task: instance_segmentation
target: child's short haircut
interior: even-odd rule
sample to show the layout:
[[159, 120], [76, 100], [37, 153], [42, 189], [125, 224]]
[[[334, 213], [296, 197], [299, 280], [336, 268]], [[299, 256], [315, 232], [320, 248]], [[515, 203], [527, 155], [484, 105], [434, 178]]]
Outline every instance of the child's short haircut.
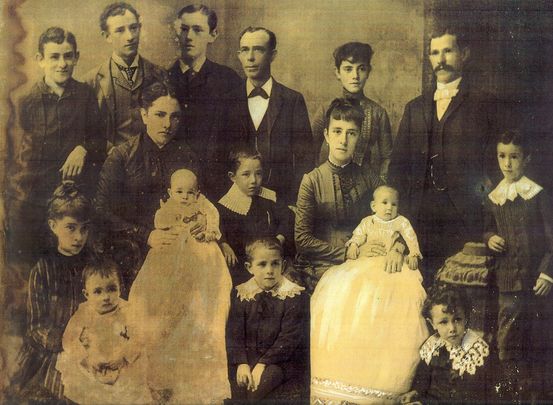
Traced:
[[468, 320], [470, 314], [471, 308], [465, 293], [462, 289], [443, 284], [437, 284], [431, 288], [425, 301], [422, 312], [423, 316], [428, 319], [431, 319], [431, 311], [434, 306], [439, 305], [444, 305], [446, 313], [453, 314], [461, 308]]
[[398, 197], [399, 199], [399, 191], [395, 188], [389, 185], [381, 185], [376, 188], [373, 193], [373, 200], [375, 200], [377, 195], [380, 191], [389, 190], [395, 193]]
[[338, 98], [333, 100], [325, 114], [325, 128], [329, 129], [330, 119], [354, 122], [360, 130], [364, 119], [364, 115], [363, 111], [356, 100], [342, 98]]
[[95, 275], [99, 275], [103, 278], [108, 278], [115, 275], [120, 285], [121, 283], [120, 276], [118, 267], [116, 263], [110, 259], [103, 257], [94, 257], [86, 264], [83, 270], [82, 277], [83, 288], [86, 286], [86, 282], [91, 276]]
[[279, 240], [275, 237], [259, 237], [261, 238], [256, 238], [249, 241], [246, 245], [245, 250], [246, 256], [246, 260], [251, 263], [253, 259], [254, 253], [255, 250], [260, 247], [263, 247], [270, 250], [274, 250], [278, 251], [281, 257], [283, 257], [283, 248]]
[[90, 200], [86, 197], [75, 183], [71, 181], [66, 181], [57, 187], [52, 196], [48, 202], [48, 219], [59, 219], [68, 216], [72, 217], [81, 222], [86, 222], [91, 220], [92, 214], [92, 206]]
[[239, 168], [241, 163], [241, 159], [256, 159], [263, 163], [261, 154], [252, 146], [247, 144], [241, 144], [234, 147], [230, 152], [228, 157], [229, 171], [235, 174]]
[[165, 82], [156, 81], [151, 84], [144, 89], [141, 94], [140, 99], [140, 106], [145, 109], [148, 109], [158, 98], [166, 96], [177, 99], [176, 93], [172, 86]]
[[334, 59], [336, 68], [339, 69], [343, 61], [346, 60], [352, 63], [366, 63], [369, 69], [371, 65], [371, 60], [373, 55], [373, 51], [371, 46], [366, 43], [354, 42], [350, 42], [340, 46], [336, 48], [333, 54]]
[[204, 15], [207, 16], [207, 20], [210, 31], [211, 32], [216, 29], [218, 21], [217, 15], [214, 10], [202, 4], [192, 4], [184, 7], [178, 12], [177, 17], [179, 20], [183, 14], [191, 14], [196, 12], [200, 12]]
[[124, 15], [127, 10], [132, 13], [136, 18], [138, 22], [140, 20], [140, 16], [134, 7], [127, 3], [123, 2], [118, 2], [107, 5], [104, 9], [99, 19], [99, 24], [102, 32], [108, 32], [107, 19], [111, 17], [119, 15]]
[[506, 145], [511, 144], [521, 147], [525, 156], [531, 154], [531, 149], [527, 139], [521, 131], [517, 130], [508, 130], [498, 135], [497, 142], [498, 144], [501, 143]]
[[61, 44], [66, 41], [72, 46], [75, 53], [77, 52], [77, 43], [74, 34], [59, 27], [50, 27], [40, 35], [38, 43], [38, 50], [40, 54], [44, 56], [44, 48], [45, 44], [53, 42], [57, 44]]

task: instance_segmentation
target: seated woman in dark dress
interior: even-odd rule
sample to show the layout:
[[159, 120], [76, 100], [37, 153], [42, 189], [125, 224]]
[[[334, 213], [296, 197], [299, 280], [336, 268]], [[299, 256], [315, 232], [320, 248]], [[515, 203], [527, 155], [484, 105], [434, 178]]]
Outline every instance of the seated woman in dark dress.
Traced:
[[119, 263], [122, 269], [123, 286], [127, 293], [149, 247], [157, 247], [170, 244], [178, 235], [171, 230], [154, 230], [153, 219], [161, 198], [166, 195], [171, 174], [177, 169], [186, 168], [197, 171], [197, 159], [185, 142], [173, 139], [180, 124], [180, 106], [173, 90], [165, 84], [157, 82], [151, 85], [143, 91], [141, 99], [141, 114], [146, 128], [146, 132], [112, 149], [101, 170], [95, 204], [97, 212], [103, 223], [103, 228], [106, 232], [106, 249]]
[[[382, 184], [382, 180], [369, 168], [362, 168], [352, 161], [364, 115], [361, 109], [346, 99], [335, 99], [329, 108], [326, 115], [325, 135], [332, 133], [333, 141], [329, 141], [329, 159], [324, 163], [303, 177], [298, 194], [295, 228], [295, 241], [297, 252], [295, 279], [312, 292], [319, 279], [330, 266], [344, 262], [346, 250], [345, 244], [351, 236], [353, 230], [362, 219], [371, 213], [370, 203], [374, 189]], [[388, 254], [388, 264], [396, 272], [401, 268], [402, 256], [394, 247]], [[365, 251], [365, 255], [385, 255], [384, 247], [376, 244]], [[331, 120], [339, 125], [330, 126]], [[405, 247], [397, 245], [400, 250]]]

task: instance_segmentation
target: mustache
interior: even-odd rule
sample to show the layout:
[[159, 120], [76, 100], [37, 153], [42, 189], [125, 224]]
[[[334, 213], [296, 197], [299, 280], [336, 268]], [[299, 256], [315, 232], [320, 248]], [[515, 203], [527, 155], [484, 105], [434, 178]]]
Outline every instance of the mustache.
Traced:
[[434, 72], [438, 72], [440, 70], [450, 71], [454, 71], [455, 69], [450, 65], [448, 65], [444, 63], [440, 63], [434, 69], [433, 68]]

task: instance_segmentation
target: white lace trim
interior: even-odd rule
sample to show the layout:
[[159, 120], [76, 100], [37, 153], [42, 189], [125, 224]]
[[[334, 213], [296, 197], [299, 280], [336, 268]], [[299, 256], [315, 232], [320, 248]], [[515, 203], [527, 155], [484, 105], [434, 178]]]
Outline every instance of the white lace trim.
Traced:
[[[284, 277], [279, 285], [268, 291], [272, 296], [283, 300], [287, 298], [292, 298], [297, 295], [300, 295], [305, 288], [300, 286]], [[266, 291], [259, 287], [254, 278], [251, 278], [250, 280], [236, 287], [237, 295], [241, 301], [247, 301], [254, 300], [257, 294]]]
[[525, 200], [529, 200], [538, 194], [543, 188], [539, 185], [525, 176], [523, 176], [517, 181], [509, 184], [504, 178], [498, 185], [488, 196], [491, 201], [496, 204], [501, 206], [504, 205], [507, 200], [514, 201], [517, 196], [519, 196]]
[[438, 356], [442, 347], [445, 347], [449, 354], [449, 358], [452, 362], [452, 369], [458, 371], [461, 377], [466, 372], [474, 376], [477, 368], [484, 365], [485, 358], [490, 354], [489, 345], [479, 336], [468, 328], [460, 346], [454, 347], [448, 342], [441, 338], [436, 334], [427, 339], [420, 350], [421, 359], [429, 365], [434, 356]]
[[[333, 390], [350, 395], [353, 395], [361, 397], [368, 397], [393, 400], [398, 399], [398, 395], [394, 393], [355, 385], [348, 384], [340, 381], [315, 377], [312, 377], [311, 382], [312, 385], [322, 387], [329, 390]], [[316, 398], [323, 403], [327, 404], [326, 400], [322, 398]]]
[[[236, 184], [233, 184], [229, 190], [219, 201], [219, 203], [235, 213], [242, 215], [247, 215], [250, 209], [252, 201], [252, 197], [250, 197], [242, 193]], [[271, 201], [276, 202], [276, 192], [261, 186], [258, 196]]]

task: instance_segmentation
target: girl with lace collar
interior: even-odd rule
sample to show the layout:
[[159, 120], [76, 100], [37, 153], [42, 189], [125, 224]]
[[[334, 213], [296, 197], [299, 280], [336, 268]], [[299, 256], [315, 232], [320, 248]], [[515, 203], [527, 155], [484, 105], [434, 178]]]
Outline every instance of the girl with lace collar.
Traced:
[[[279, 241], [273, 237], [257, 238], [246, 246], [247, 259], [245, 266], [247, 271], [254, 276], [248, 281], [237, 286], [232, 300], [227, 333], [227, 349], [230, 368], [229, 378], [233, 400], [262, 400], [278, 387], [287, 381], [304, 382], [307, 391], [308, 359], [307, 335], [309, 330], [308, 317], [309, 303], [304, 288], [285, 278], [282, 273], [285, 266], [282, 247]], [[305, 392], [305, 400], [309, 395]]]
[[229, 190], [219, 201], [218, 207], [221, 218], [221, 248], [227, 261], [233, 281], [233, 285], [238, 285], [249, 279], [249, 273], [244, 269], [245, 257], [245, 245], [248, 240], [258, 237], [272, 236], [277, 238], [285, 248], [285, 256], [293, 256], [292, 219], [290, 210], [278, 200], [275, 192], [262, 186], [263, 172], [262, 157], [255, 149], [246, 145], [235, 147], [230, 154], [228, 175], [233, 184]]
[[488, 402], [493, 400], [490, 367], [490, 349], [488, 344], [475, 332], [467, 327], [470, 308], [467, 299], [462, 290], [458, 290], [448, 286], [443, 285], [434, 287], [430, 292], [423, 309], [423, 313], [427, 320], [437, 332], [430, 336], [421, 347], [420, 352], [421, 359], [413, 381], [412, 390], [401, 396], [401, 403], [405, 404], [416, 403], [459, 403]]
[[517, 131], [508, 131], [499, 136], [497, 144], [497, 160], [504, 178], [489, 195], [486, 204], [487, 211], [485, 241], [496, 257], [495, 280], [498, 290], [498, 332], [497, 339], [501, 371], [507, 387], [516, 379], [523, 383], [518, 392], [506, 393], [505, 400], [525, 400], [531, 395], [543, 400], [546, 391], [553, 391], [547, 387], [541, 392], [543, 376], [547, 374], [546, 365], [552, 361], [542, 354], [550, 352], [553, 338], [548, 331], [552, 329], [551, 320], [552, 312], [550, 294], [553, 283], [553, 217], [548, 193], [539, 185], [524, 175], [530, 159], [529, 148], [523, 134]]

